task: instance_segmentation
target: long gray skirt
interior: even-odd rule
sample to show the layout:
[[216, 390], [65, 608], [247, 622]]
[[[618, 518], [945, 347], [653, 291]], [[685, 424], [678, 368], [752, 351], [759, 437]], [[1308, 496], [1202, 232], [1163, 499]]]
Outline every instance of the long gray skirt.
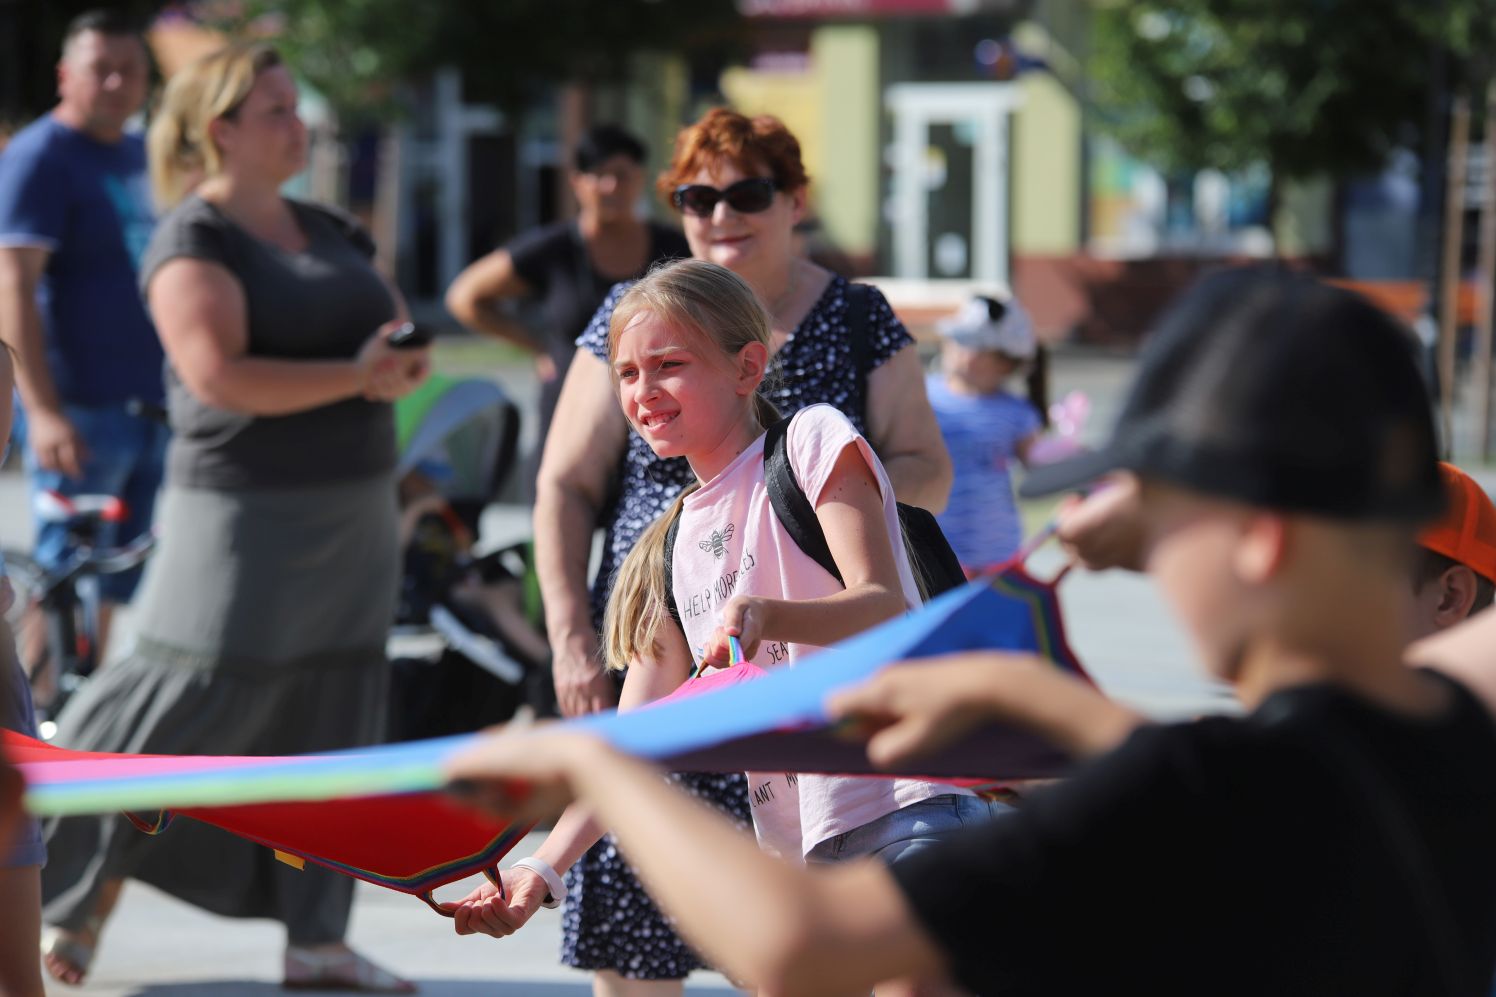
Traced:
[[[105, 668], [73, 698], [58, 719], [57, 744], [79, 750], [175, 754], [281, 755], [374, 744], [383, 733], [388, 682], [385, 640], [396, 597], [398, 565], [394, 481], [385, 475], [353, 483], [302, 489], [230, 493], [170, 487], [156, 510], [163, 540], [148, 565], [136, 610], [138, 642], [130, 656]], [[77, 930], [93, 912], [106, 879], [136, 878], [219, 915], [276, 918], [286, 923], [291, 943], [311, 944], [342, 939], [352, 899], [352, 879], [311, 866], [300, 872], [275, 860], [271, 851], [190, 819], [177, 820], [154, 838], [118, 817], [53, 819], [44, 827], [50, 859], [43, 873], [45, 922]]]

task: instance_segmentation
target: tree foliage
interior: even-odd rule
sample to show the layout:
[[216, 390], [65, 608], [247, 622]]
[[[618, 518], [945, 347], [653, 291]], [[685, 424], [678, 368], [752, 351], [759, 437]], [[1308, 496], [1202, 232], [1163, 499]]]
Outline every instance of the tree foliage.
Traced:
[[394, 106], [391, 82], [416, 78], [441, 66], [454, 65], [462, 69], [467, 98], [512, 107], [520, 106], [540, 86], [564, 79], [605, 80], [621, 73], [632, 54], [642, 51], [687, 51], [696, 53], [725, 51], [735, 41], [737, 17], [732, 0], [467, 0], [459, 2], [423, 2], [419, 0], [250, 0], [226, 9], [218, 24], [234, 33], [268, 33], [296, 68], [346, 116], [388, 113]]
[[1436, 59], [1444, 59], [1451, 85], [1481, 88], [1489, 76], [1496, 21], [1496, 0], [1139, 0], [1098, 7], [1093, 24], [1093, 80], [1105, 127], [1134, 152], [1170, 170], [1218, 169], [1231, 172], [1266, 161], [1277, 178], [1350, 175], [1379, 167], [1394, 148], [1416, 142], [1428, 116]]
[[56, 101], [55, 67], [59, 59], [62, 40], [68, 25], [77, 15], [91, 9], [109, 7], [122, 11], [142, 25], [148, 24], [162, 6], [161, 0], [0, 0], [0, 117], [5, 125], [18, 126], [48, 110]]
[[345, 118], [386, 115], [396, 109], [394, 82], [415, 80], [440, 66], [455, 65], [462, 69], [468, 99], [518, 108], [542, 86], [563, 80], [605, 81], [621, 74], [633, 54], [643, 51], [683, 52], [710, 63], [732, 53], [741, 36], [734, 0], [209, 0], [169, 4], [162, 0], [0, 0], [0, 118], [25, 121], [45, 111], [55, 100], [53, 72], [66, 23], [83, 10], [104, 6], [126, 10], [144, 25], [165, 8], [236, 36], [251, 35], [271, 38], [299, 73], [325, 95]]

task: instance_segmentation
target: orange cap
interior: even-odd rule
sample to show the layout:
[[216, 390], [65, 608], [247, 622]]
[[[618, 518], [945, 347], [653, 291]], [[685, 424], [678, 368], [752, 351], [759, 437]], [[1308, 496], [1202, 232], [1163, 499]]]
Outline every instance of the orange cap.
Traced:
[[1442, 461], [1439, 465], [1440, 475], [1448, 496], [1448, 505], [1445, 514], [1421, 534], [1418, 540], [1420, 545], [1466, 566], [1496, 584], [1496, 506], [1477, 482], [1457, 467]]

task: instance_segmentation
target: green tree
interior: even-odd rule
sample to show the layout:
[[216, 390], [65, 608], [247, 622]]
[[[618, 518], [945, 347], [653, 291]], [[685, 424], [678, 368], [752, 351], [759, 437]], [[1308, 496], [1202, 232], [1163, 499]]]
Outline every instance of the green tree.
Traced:
[[1106, 127], [1129, 149], [1169, 172], [1213, 168], [1229, 172], [1266, 162], [1276, 180], [1322, 175], [1343, 177], [1378, 168], [1394, 148], [1416, 143], [1427, 120], [1436, 60], [1444, 59], [1452, 88], [1483, 89], [1496, 36], [1496, 0], [1139, 0], [1097, 7], [1093, 24], [1093, 96]]
[[102, 7], [118, 9], [133, 17], [144, 27], [163, 5], [162, 0], [0, 0], [0, 127], [18, 127], [50, 109], [56, 102], [55, 69], [60, 53], [62, 39], [71, 20], [84, 11]]
[[732, 0], [484, 0], [480, 2], [422, 2], [418, 0], [251, 0], [225, 9], [232, 12], [218, 23], [230, 32], [270, 34], [297, 71], [322, 92], [345, 118], [385, 114], [396, 108], [392, 82], [413, 79], [446, 64], [461, 68], [468, 98], [517, 108], [540, 87], [560, 80], [605, 80], [620, 74], [632, 53], [644, 50], [715, 54], [729, 50], [736, 36], [737, 14]]

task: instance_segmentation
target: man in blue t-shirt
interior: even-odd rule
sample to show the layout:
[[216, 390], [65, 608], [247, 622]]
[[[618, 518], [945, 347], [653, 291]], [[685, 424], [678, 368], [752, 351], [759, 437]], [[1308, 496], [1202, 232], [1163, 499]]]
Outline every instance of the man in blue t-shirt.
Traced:
[[[104, 543], [125, 543], [148, 528], [162, 473], [166, 429], [126, 411], [130, 400], [161, 404], [163, 352], [137, 289], [136, 266], [154, 227], [143, 138], [125, 131], [126, 122], [142, 108], [148, 91], [149, 63], [145, 43], [137, 28], [114, 12], [96, 11], [78, 16], [68, 28], [57, 70], [59, 102], [51, 112], [16, 134], [0, 156], [0, 339], [13, 351], [24, 420], [23, 439], [33, 490], [54, 490], [66, 494], [103, 493], [123, 497], [130, 515]], [[103, 577], [99, 646], [106, 640], [109, 607], [130, 598], [139, 576], [135, 572]], [[66, 557], [66, 535], [58, 524], [38, 524], [35, 549], [38, 560], [52, 566]], [[40, 648], [22, 648], [29, 667], [36, 665]]]

